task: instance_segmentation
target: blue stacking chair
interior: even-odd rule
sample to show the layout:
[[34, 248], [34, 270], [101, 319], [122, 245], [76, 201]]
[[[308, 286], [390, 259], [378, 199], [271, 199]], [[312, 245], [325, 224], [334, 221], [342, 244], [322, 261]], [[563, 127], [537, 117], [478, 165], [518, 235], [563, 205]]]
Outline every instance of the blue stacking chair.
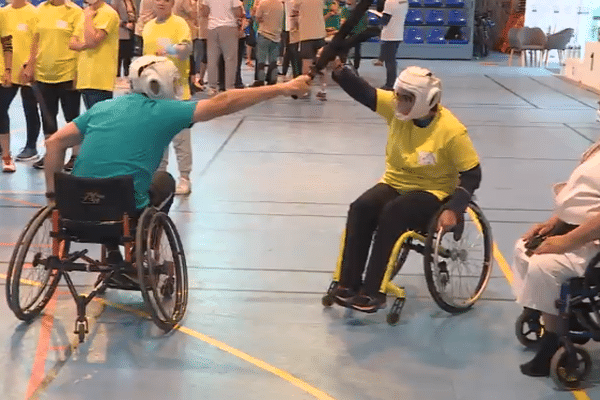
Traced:
[[445, 44], [447, 43], [445, 37], [445, 29], [435, 28], [429, 31], [426, 38], [426, 43], [431, 44]]
[[464, 0], [446, 0], [446, 7], [451, 8], [462, 8], [466, 5], [465, 4]]
[[408, 44], [420, 44], [424, 43], [424, 33], [422, 29], [418, 28], [406, 28], [404, 34], [404, 42]]
[[424, 22], [423, 14], [421, 10], [417, 10], [409, 9], [406, 16], [405, 21], [405, 25], [412, 26], [418, 25], [422, 25]]
[[447, 24], [450, 25], [454, 25], [463, 26], [467, 25], [467, 20], [465, 14], [462, 10], [450, 10], [448, 13], [448, 19]]
[[425, 7], [442, 7], [443, 5], [442, 0], [424, 0], [423, 5]]
[[429, 10], [426, 16], [426, 24], [429, 25], [444, 25], [444, 11], [440, 10]]
[[421, 1], [422, 0], [408, 0], [409, 6], [410, 7], [420, 7], [422, 6]]
[[380, 19], [377, 15], [370, 13], [368, 15], [368, 26], [377, 26], [381, 23]]

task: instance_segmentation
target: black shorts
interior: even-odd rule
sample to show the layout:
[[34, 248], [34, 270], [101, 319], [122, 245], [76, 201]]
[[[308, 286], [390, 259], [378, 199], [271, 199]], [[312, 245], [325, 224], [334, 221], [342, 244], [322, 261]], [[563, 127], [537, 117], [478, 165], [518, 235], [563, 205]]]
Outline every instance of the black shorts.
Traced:
[[311, 59], [316, 60], [316, 56], [319, 49], [323, 47], [326, 43], [324, 39], [310, 39], [312, 40], [300, 41], [300, 55], [301, 59]]

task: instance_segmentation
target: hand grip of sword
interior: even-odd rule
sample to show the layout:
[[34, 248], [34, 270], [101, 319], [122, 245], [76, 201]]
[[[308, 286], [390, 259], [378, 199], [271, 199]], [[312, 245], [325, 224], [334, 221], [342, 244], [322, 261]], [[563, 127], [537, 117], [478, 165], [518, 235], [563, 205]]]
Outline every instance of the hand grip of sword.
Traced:
[[[323, 47], [322, 51], [318, 58], [311, 68], [308, 74], [313, 80], [330, 61], [334, 61], [335, 57], [342, 53], [346, 47], [346, 39], [353, 29], [360, 21], [372, 4], [372, 0], [361, 0], [352, 11], [348, 18], [340, 27], [333, 37], [330, 43]], [[291, 96], [296, 100], [298, 96]]]

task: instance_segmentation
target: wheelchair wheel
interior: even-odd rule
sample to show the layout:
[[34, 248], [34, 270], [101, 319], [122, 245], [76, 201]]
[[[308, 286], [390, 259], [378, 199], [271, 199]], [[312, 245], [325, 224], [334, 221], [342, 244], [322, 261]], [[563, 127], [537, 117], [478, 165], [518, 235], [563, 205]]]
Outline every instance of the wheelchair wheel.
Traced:
[[8, 269], [7, 292], [10, 307], [18, 318], [24, 321], [29, 321], [38, 316], [47, 304], [54, 293], [59, 282], [61, 275], [58, 270], [48, 270], [45, 265], [47, 258], [52, 255], [52, 238], [50, 234], [52, 230], [52, 222], [50, 218], [53, 209], [45, 206], [32, 220], [26, 227], [22, 234], [22, 242], [18, 244]]
[[437, 233], [437, 222], [442, 211], [438, 212], [430, 225], [425, 244], [424, 259], [424, 270], [428, 288], [435, 302], [444, 310], [450, 313], [460, 313], [469, 310], [483, 293], [491, 276], [492, 266], [492, 242], [491, 229], [480, 208], [475, 203], [470, 203], [464, 215], [464, 228], [458, 240], [455, 240], [453, 231], [442, 234]]
[[515, 322], [515, 333], [518, 340], [521, 344], [530, 349], [536, 349], [545, 331], [543, 322], [541, 320], [541, 314], [539, 311], [528, 309], [524, 309]]
[[590, 355], [583, 347], [577, 345], [573, 345], [574, 352], [571, 355], [563, 346], [556, 352], [551, 361], [550, 375], [558, 387], [562, 389], [576, 389], [580, 387], [581, 383], [585, 381], [590, 374], [592, 363]]
[[167, 332], [173, 329], [183, 318], [187, 306], [188, 296], [188, 278], [186, 261], [180, 237], [172, 221], [165, 213], [150, 209], [146, 209], [140, 218], [136, 235], [136, 264], [140, 281], [141, 292], [145, 302], [148, 306], [152, 318], [157, 326]]
[[5, 292], [8, 305], [12, 309], [11, 301], [12, 295], [11, 285], [8, 283], [11, 282], [15, 261], [20, 249], [22, 248], [24, 236], [27, 234], [31, 225], [35, 220], [45, 209], [45, 207], [41, 207], [43, 208], [38, 209], [34, 215], [27, 223], [27, 224], [21, 232], [17, 240], [9, 261], [6, 280], [7, 284], [5, 286]]

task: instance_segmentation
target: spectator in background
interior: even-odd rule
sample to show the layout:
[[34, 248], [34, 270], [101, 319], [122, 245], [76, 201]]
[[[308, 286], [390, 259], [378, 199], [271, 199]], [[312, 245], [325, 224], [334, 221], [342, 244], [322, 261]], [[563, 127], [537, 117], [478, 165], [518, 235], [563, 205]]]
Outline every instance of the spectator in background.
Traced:
[[340, 8], [339, 3], [335, 0], [327, 0], [325, 4], [324, 15], [326, 31], [328, 37], [332, 36], [339, 30], [340, 24]]
[[[76, 35], [76, 28], [83, 15], [82, 9], [73, 2], [65, 0], [48, 0], [38, 5], [38, 20], [28, 59], [22, 70], [22, 82], [27, 83], [31, 82], [35, 79], [34, 84], [40, 92], [43, 102], [40, 106], [42, 111], [42, 118], [44, 135], [47, 139], [58, 129], [57, 122], [58, 107], [60, 102], [65, 121], [69, 123], [79, 115], [80, 105], [80, 95], [74, 86], [78, 54], [69, 47], [72, 37]], [[44, 169], [44, 157], [33, 163], [33, 168]]]
[[[293, 5], [292, 16], [294, 23], [299, 29], [300, 49], [300, 56], [302, 60], [302, 72], [308, 75], [311, 66], [316, 60], [318, 50], [325, 45], [326, 32], [323, 11], [325, 7], [324, 0], [293, 0]], [[326, 90], [327, 74], [324, 74], [320, 77], [322, 88], [315, 96], [321, 100], [326, 100]]]
[[386, 0], [383, 11], [382, 22], [384, 26], [381, 32], [381, 57], [384, 62], [386, 70], [386, 82], [380, 89], [392, 91], [397, 74], [397, 65], [396, 56], [399, 45], [403, 41], [404, 25], [405, 18], [408, 10], [408, 4], [407, 0]]
[[117, 86], [123, 86], [127, 83], [125, 77], [129, 76], [129, 68], [133, 54], [134, 38], [134, 33], [136, 18], [136, 11], [135, 6], [132, 0], [112, 0], [111, 6], [117, 11], [119, 18], [119, 45], [118, 56], [117, 77], [121, 77], [121, 66], [123, 70], [123, 79], [117, 79]]
[[286, 47], [282, 64], [282, 75], [286, 76], [289, 67], [291, 64], [293, 77], [298, 77], [301, 73], [300, 59], [299, 52], [299, 32], [298, 27], [293, 25], [292, 17], [292, 12], [293, 0], [284, 0], [284, 12], [285, 16], [284, 21], [284, 35], [287, 31]]
[[[2, 37], [3, 53], [3, 66], [2, 85], [0, 89], [0, 144], [2, 148], [2, 172], [15, 172], [16, 168], [12, 159], [10, 151], [10, 123], [8, 111], [10, 104], [20, 89], [21, 98], [26, 122], [27, 136], [27, 141], [23, 150], [16, 156], [16, 160], [22, 161], [31, 160], [37, 157], [36, 143], [40, 128], [40, 120], [35, 97], [31, 88], [20, 76], [21, 66], [27, 62], [34, 35], [37, 18], [37, 9], [26, 0], [13, 0], [13, 2], [0, 10], [0, 37]], [[12, 36], [12, 43], [7, 39]]]
[[202, 11], [203, 0], [197, 0], [198, 14], [198, 38], [193, 43], [193, 50], [195, 70], [195, 76], [193, 83], [197, 90], [200, 91], [204, 90], [205, 83], [204, 80], [207, 68], [207, 41], [208, 19]]
[[[341, 8], [340, 17], [341, 15], [340, 22], [343, 24], [349, 17], [352, 11], [355, 7], [357, 3], [357, 0], [346, 0], [345, 6]], [[360, 19], [358, 24], [351, 30], [351, 36], [352, 36], [364, 33], [367, 29], [368, 25], [368, 18], [367, 13]], [[353, 65], [357, 72], [360, 66], [361, 58], [361, 41], [354, 46], [354, 60]]]
[[138, 56], [142, 55], [143, 49], [143, 40], [142, 36], [143, 30], [147, 22], [151, 20], [156, 17], [154, 6], [154, 0], [140, 0], [140, 6], [139, 15], [135, 26], [134, 43], [134, 55]]
[[208, 49], [208, 94], [212, 96], [216, 94], [218, 90], [218, 65], [219, 57], [222, 53], [225, 61], [225, 89], [234, 89], [237, 63], [237, 52], [239, 40], [238, 19], [242, 17], [243, 13], [243, 9], [240, 0], [204, 0], [203, 9], [204, 16], [208, 17], [207, 47]]
[[[198, 31], [199, 17], [198, 19], [199, 9], [198, 0], [175, 0], [173, 10], [173, 14], [182, 17], [187, 23], [190, 30], [192, 41], [192, 53], [190, 56], [190, 76], [188, 78], [191, 83], [194, 79], [189, 79], [193, 76], [195, 76], [196, 65], [194, 55], [195, 45], [198, 40]], [[197, 88], [194, 84], [193, 89]]]
[[[187, 22], [182, 18], [171, 13], [174, 6], [174, 0], [154, 0], [156, 17], [147, 23], [142, 33], [144, 55], [150, 55], [165, 56], [175, 64], [179, 73], [179, 85], [182, 89], [179, 100], [189, 100], [191, 96], [188, 79], [190, 64], [189, 56], [191, 52], [191, 34]], [[191, 130], [187, 128], [175, 135], [172, 142], [176, 153], [180, 177], [174, 194], [188, 195], [191, 191], [190, 175], [192, 166]], [[159, 167], [159, 171], [166, 171], [169, 155], [168, 149], [167, 149]]]
[[[257, 79], [252, 86], [261, 86], [265, 84], [265, 80], [269, 84], [274, 84], [277, 80], [277, 61], [283, 25], [284, 7], [281, 0], [261, 0], [255, 12], [255, 17], [258, 22], [259, 26], [257, 37], [257, 64], [258, 66]], [[268, 61], [268, 68], [265, 75], [265, 67]]]

